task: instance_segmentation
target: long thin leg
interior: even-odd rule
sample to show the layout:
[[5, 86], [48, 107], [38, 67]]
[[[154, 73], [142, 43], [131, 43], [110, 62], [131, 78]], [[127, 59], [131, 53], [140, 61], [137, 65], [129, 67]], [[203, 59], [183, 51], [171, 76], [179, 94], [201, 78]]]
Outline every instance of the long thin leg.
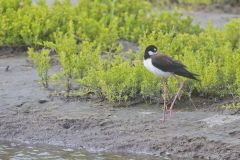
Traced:
[[163, 121], [165, 121], [166, 115], [167, 106], [166, 102], [167, 90], [167, 83], [165, 79], [163, 82], [163, 88], [164, 86], [163, 90], [164, 94], [163, 92], [164, 107], [164, 112], [163, 115], [164, 113], [163, 117]]
[[178, 80], [179, 84], [179, 88], [172, 102], [169, 110], [170, 112], [170, 117], [172, 114], [172, 109], [177, 98], [181, 96], [179, 96], [181, 90], [183, 87], [184, 83], [181, 79], [176, 76], [173, 76]]

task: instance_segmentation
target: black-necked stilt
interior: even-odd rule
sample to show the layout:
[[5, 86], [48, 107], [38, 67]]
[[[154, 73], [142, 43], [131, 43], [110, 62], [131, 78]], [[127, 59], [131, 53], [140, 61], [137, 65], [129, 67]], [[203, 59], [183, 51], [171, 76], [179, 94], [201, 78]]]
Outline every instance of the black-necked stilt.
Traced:
[[171, 117], [173, 106], [176, 100], [179, 95], [184, 83], [178, 76], [180, 76], [196, 80], [199, 80], [195, 77], [199, 75], [190, 72], [185, 68], [187, 67], [180, 62], [175, 60], [174, 60], [170, 57], [166, 55], [162, 54], [157, 54], [157, 47], [153, 45], [149, 45], [146, 49], [145, 51], [144, 58], [144, 65], [149, 71], [153, 73], [159, 77], [163, 78], [163, 83], [164, 88], [163, 90], [164, 108], [164, 112], [163, 121], [165, 121], [165, 116], [167, 107], [166, 104], [167, 83], [166, 79], [170, 76], [173, 76], [178, 80], [179, 84], [179, 88], [171, 104], [169, 111]]

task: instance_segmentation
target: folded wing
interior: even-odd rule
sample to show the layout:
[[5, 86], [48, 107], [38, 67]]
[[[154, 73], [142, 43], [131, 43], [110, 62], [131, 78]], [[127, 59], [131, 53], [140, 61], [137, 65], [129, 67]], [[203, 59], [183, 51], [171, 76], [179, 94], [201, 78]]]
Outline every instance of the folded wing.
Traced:
[[186, 66], [180, 62], [172, 59], [172, 58], [166, 55], [153, 55], [152, 58], [152, 62], [153, 66], [154, 66], [159, 69], [165, 72], [168, 72], [173, 73], [177, 75], [192, 79], [197, 80], [199, 80], [195, 77], [198, 76], [197, 74], [189, 72], [186, 68]]

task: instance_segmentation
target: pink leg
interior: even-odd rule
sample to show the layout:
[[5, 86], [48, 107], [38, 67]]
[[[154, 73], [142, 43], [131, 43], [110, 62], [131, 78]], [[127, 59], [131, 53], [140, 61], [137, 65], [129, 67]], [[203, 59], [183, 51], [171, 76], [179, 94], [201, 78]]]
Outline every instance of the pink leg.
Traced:
[[184, 83], [183, 81], [176, 76], [175, 77], [179, 82], [179, 88], [175, 96], [173, 101], [172, 102], [169, 110], [170, 112], [170, 117], [172, 114], [172, 109], [177, 98], [179, 97], [180, 99], [180, 96], [179, 95]]
[[164, 114], [163, 112], [164, 116], [163, 114], [163, 120], [162, 118], [163, 122], [165, 121], [167, 106], [166, 101], [167, 87], [167, 83], [165, 79], [163, 83], [164, 87], [164, 91], [163, 89], [164, 93], [163, 93], [164, 107]]

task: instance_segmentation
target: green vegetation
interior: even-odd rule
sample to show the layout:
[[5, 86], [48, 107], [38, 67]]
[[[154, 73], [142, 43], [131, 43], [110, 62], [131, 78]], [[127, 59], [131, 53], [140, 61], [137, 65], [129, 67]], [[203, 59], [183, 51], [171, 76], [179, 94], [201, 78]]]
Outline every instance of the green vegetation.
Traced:
[[[39, 75], [44, 86], [52, 83], [64, 86], [64, 90], [69, 94], [78, 95], [89, 92], [93, 92], [99, 96], [106, 99], [111, 102], [129, 101], [139, 97], [146, 99], [150, 97], [160, 97], [161, 82], [159, 78], [148, 72], [143, 66], [142, 61], [145, 47], [150, 44], [154, 44], [158, 47], [160, 51], [164, 52], [183, 62], [192, 71], [201, 75], [200, 77], [201, 82], [197, 82], [189, 80], [186, 81], [185, 90], [191, 93], [194, 92], [205, 96], [209, 95], [222, 96], [230, 94], [240, 95], [240, 19], [234, 19], [225, 25], [224, 29], [216, 29], [209, 24], [205, 30], [201, 29], [199, 25], [193, 25], [191, 17], [185, 17], [180, 13], [176, 11], [174, 13], [162, 12], [158, 15], [154, 14], [151, 9], [151, 4], [146, 0], [121, 0], [120, 4], [118, 0], [96, 0], [92, 1], [86, 0], [82, 0], [75, 6], [71, 5], [70, 0], [56, 1], [52, 6], [48, 6], [44, 0], [39, 0], [36, 4], [32, 4], [30, 0], [10, 0], [8, 1], [0, 0], [0, 45], [26, 45], [31, 47], [28, 52], [30, 57], [37, 66]], [[58, 60], [62, 68], [61, 72], [52, 75], [48, 75], [49, 63], [50, 60], [49, 53], [50, 48], [55, 51], [58, 56]], [[122, 47], [120, 39], [138, 43], [140, 49], [136, 52], [131, 50], [122, 54]], [[176, 92], [177, 85], [175, 80], [170, 78], [169, 81], [170, 93]], [[80, 91], [72, 91], [71, 83], [80, 83]], [[34, 48], [40, 47], [44, 48], [43, 50], [34, 52]]]
[[28, 53], [30, 58], [33, 60], [37, 67], [38, 74], [41, 79], [41, 83], [42, 83], [44, 87], [48, 87], [48, 83], [49, 79], [48, 71], [50, 67], [49, 61], [50, 63], [50, 57], [49, 55], [50, 51], [46, 49], [42, 49], [39, 53], [39, 51], [36, 52], [35, 53], [33, 48], [29, 48]]

